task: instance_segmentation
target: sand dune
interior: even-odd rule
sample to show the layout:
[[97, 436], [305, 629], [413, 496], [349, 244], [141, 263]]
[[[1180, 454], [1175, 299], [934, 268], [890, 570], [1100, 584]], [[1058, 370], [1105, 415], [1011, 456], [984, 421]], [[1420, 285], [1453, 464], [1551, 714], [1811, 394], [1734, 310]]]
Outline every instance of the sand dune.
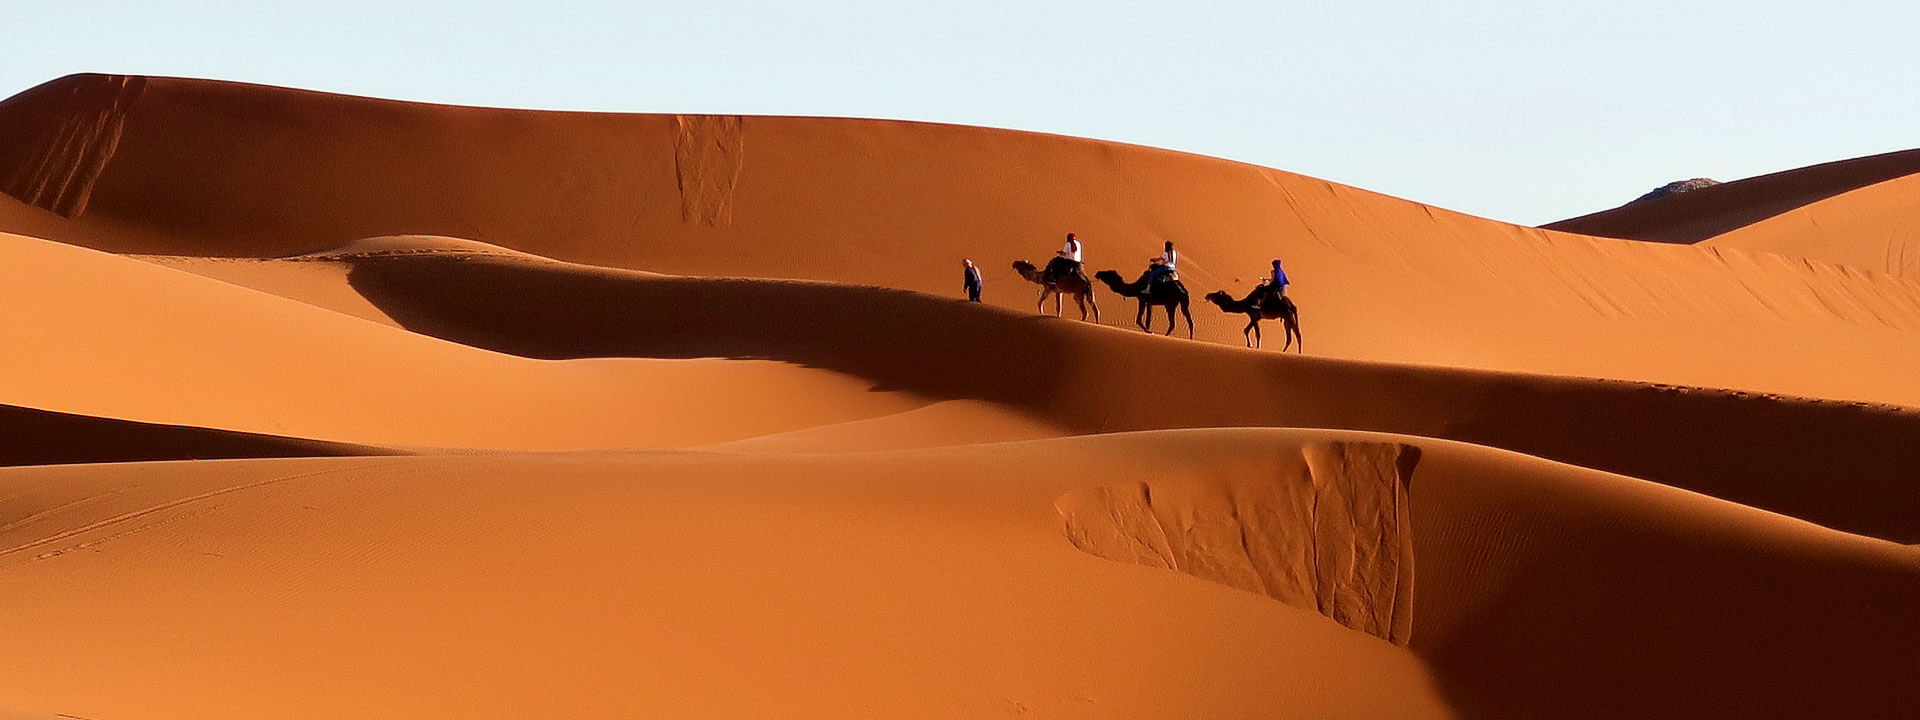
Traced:
[[[28, 407], [95, 416], [363, 444], [521, 449], [564, 449], [703, 444], [899, 412], [927, 402], [901, 393], [879, 392], [851, 377], [771, 362], [704, 360], [616, 360], [564, 363], [538, 362], [460, 346], [131, 259], [18, 236], [0, 235], [0, 294], [12, 320], [0, 328], [0, 401]], [[775, 406], [759, 399], [776, 391], [792, 401]], [[338, 298], [352, 292], [338, 287], [324, 293]]]
[[1920, 200], [1916, 200], [1916, 188], [1920, 188], [1920, 178], [1909, 176], [1868, 186], [1813, 203], [1706, 240], [1704, 244], [1714, 247], [1765, 252], [1842, 265], [1863, 271], [1889, 274], [1920, 283], [1920, 233], [1913, 222], [1920, 217]]
[[[355, 266], [350, 279], [365, 297], [410, 329], [477, 347], [549, 359], [620, 356], [667, 358], [753, 357], [824, 369], [921, 396], [991, 402], [1078, 432], [1219, 426], [1329, 427], [1383, 431], [1474, 442], [1673, 484], [1857, 532], [1920, 543], [1920, 513], [1884, 498], [1903, 492], [1912, 467], [1920, 467], [1920, 414], [1904, 409], [1664, 386], [1372, 364], [1255, 352], [1039, 318], [901, 291], [793, 281], [723, 280], [669, 277], [583, 266], [483, 258], [459, 260], [411, 256]], [[778, 312], [742, 312], [742, 308], [779, 308]]]
[[[1685, 247], [1523, 228], [1269, 169], [1140, 147], [980, 128], [837, 119], [532, 112], [427, 105], [194, 80], [87, 75], [58, 79], [0, 104], [0, 466], [0, 483], [0, 704], [22, 717], [721, 717], [1907, 718], [1920, 699], [1909, 670], [1920, 665], [1920, 507], [1910, 501], [1920, 457], [1920, 285], [1896, 254], [1905, 210], [1907, 152], [1739, 181], [1570, 221], [1665, 241], [1716, 227], [1712, 241]], [[1106, 326], [1034, 316], [1032, 289], [1006, 270], [1014, 258], [1043, 259], [1068, 229], [1088, 240], [1091, 267], [1137, 271], [1165, 239], [1178, 242], [1190, 291], [1246, 291], [1271, 256], [1286, 257], [1311, 355], [1242, 349], [1239, 317], [1196, 306], [1198, 341], [1142, 335], [1116, 295], [1100, 290]], [[957, 300], [961, 256], [987, 269], [988, 305]]]
[[1597, 236], [1672, 243], [1692, 243], [1739, 229], [1819, 201], [1878, 183], [1920, 172], [1920, 150], [1908, 150], [1815, 165], [1744, 179], [1581, 216], [1544, 225], [1546, 229]]
[[[0, 213], [2, 228], [108, 250], [155, 254], [277, 257], [334, 247], [363, 238], [421, 233], [456, 237], [563, 260], [676, 274], [814, 279], [958, 295], [960, 258], [971, 257], [988, 270], [988, 299], [1005, 307], [1030, 308], [1032, 290], [1007, 269], [1012, 259], [1045, 257], [1069, 229], [1087, 239], [1090, 265], [1136, 273], [1167, 239], [1184, 248], [1183, 277], [1196, 297], [1216, 288], [1243, 294], [1274, 256], [1289, 262], [1313, 354], [1333, 357], [1624, 379], [1920, 405], [1906, 378], [1920, 312], [1913, 286], [1745, 254], [1591, 239], [1492, 222], [1275, 170], [1165, 151], [1036, 134], [915, 123], [775, 117], [729, 118], [508, 111], [363, 99], [235, 84], [158, 78], [145, 80], [132, 103], [100, 105], [121, 79], [75, 75], [0, 103], [0, 137], [20, 138], [13, 155], [0, 155], [0, 172], [30, 173], [59, 153], [22, 154], [47, 145], [70, 118], [124, 117], [82, 213]], [[1195, 309], [1203, 339], [1238, 345], [1241, 321], [1203, 305]], [[1847, 373], [1807, 373], [1801, 354], [1814, 348], [1848, 358]], [[1106, 294], [1109, 323], [1130, 325], [1131, 312]], [[71, 161], [93, 162], [106, 145], [95, 144]]]
[[[1409, 484], [1414, 586], [1406, 650], [1266, 597], [1174, 572], [1099, 558], [1069, 545], [1059, 499], [1121, 481], [1295, 489], [1273, 470], [1328, 442], [1392, 443], [1393, 438], [1310, 432], [1224, 430], [1160, 432], [883, 454], [787, 457], [673, 453], [270, 461], [1, 470], [9, 485], [34, 489], [4, 506], [10, 514], [51, 508], [6, 530], [5, 654], [31, 651], [36, 661], [0, 680], [0, 696], [87, 716], [549, 715], [650, 712], [687, 716], [972, 716], [1026, 712], [1068, 717], [1262, 715], [1276, 708], [1322, 717], [1510, 717], [1692, 716], [1704, 712], [1789, 716], [1815, 710], [1857, 717], [1914, 700], [1900, 669], [1915, 661], [1911, 622], [1895, 620], [1920, 594], [1920, 558], [1907, 548], [1850, 536], [1667, 488], [1454, 444], [1426, 442]], [[1345, 529], [1274, 524], [1263, 538], [1355, 543]], [[120, 678], [113, 693], [98, 693], [100, 676]]]

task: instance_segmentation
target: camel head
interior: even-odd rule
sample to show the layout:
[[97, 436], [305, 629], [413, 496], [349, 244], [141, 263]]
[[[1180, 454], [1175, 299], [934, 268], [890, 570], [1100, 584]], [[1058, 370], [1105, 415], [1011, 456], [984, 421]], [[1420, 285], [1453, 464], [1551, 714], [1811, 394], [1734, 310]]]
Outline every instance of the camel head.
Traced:
[[1024, 260], [1017, 260], [1012, 263], [1012, 268], [1022, 277], [1030, 281], [1035, 281], [1039, 277], [1038, 268], [1032, 264]]
[[1111, 270], [1100, 270], [1094, 274], [1094, 278], [1110, 285], [1125, 285], [1126, 283], [1123, 277], [1117, 271]]
[[1211, 302], [1224, 308], [1234, 302], [1234, 298], [1225, 291], [1217, 290], [1206, 294], [1202, 299]]

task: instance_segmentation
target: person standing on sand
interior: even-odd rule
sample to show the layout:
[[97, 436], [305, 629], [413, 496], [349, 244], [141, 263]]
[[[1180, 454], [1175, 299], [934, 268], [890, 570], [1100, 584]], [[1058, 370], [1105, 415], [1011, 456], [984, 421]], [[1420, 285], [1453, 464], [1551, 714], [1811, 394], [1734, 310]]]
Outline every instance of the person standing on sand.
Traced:
[[1056, 257], [1050, 260], [1043, 274], [1043, 284], [1053, 285], [1061, 275], [1080, 275], [1082, 271], [1082, 246], [1073, 232], [1066, 233], [1066, 241], [1062, 248], [1056, 252]]
[[977, 268], [970, 259], [963, 259], [964, 271], [964, 288], [971, 302], [981, 302], [981, 296], [983, 285], [981, 276]]

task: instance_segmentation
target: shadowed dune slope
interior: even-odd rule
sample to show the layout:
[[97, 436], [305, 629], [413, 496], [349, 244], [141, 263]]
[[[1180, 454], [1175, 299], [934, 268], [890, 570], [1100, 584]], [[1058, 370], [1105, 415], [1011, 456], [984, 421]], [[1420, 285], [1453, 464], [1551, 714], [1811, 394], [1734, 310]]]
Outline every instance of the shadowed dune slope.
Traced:
[[299, 457], [395, 454], [392, 450], [378, 448], [194, 427], [171, 426], [75, 415], [19, 407], [0, 405], [0, 436], [7, 438], [0, 446], [0, 465], [29, 465], [232, 458]]
[[1416, 566], [1413, 647], [1428, 662], [1464, 717], [1508, 718], [1901, 717], [1911, 714], [1915, 690], [1905, 676], [1920, 656], [1920, 621], [1891, 609], [1912, 604], [1920, 590], [1920, 549], [1859, 538], [1646, 483], [1477, 448], [1426, 442], [1410, 488]]
[[1706, 240], [1707, 246], [1771, 253], [1842, 265], [1864, 271], [1882, 273], [1920, 282], [1920, 176], [1905, 176], [1828, 198]]
[[[129, 85], [124, 78], [76, 75], [0, 103], [0, 171], [39, 176], [58, 153], [39, 152], [69, 119], [111, 117], [115, 141], [69, 152], [69, 163], [103, 168], [85, 186], [85, 208], [67, 217], [24, 191], [0, 215], [1, 227], [104, 249], [145, 253], [263, 257], [309, 252], [368, 237], [417, 234], [453, 236], [569, 261], [681, 274], [799, 278], [957, 294], [960, 257], [971, 257], [986, 270], [990, 303], [1031, 308], [1032, 290], [1007, 268], [1015, 258], [1044, 259], [1069, 229], [1087, 239], [1089, 265], [1134, 274], [1166, 239], [1181, 243], [1183, 278], [1196, 298], [1215, 288], [1243, 294], [1273, 256], [1287, 259], [1312, 353], [1337, 357], [1628, 379], [1920, 405], [1920, 392], [1904, 381], [1906, 360], [1920, 350], [1920, 292], [1911, 284], [1741, 253], [1587, 238], [1497, 223], [1276, 170], [1147, 148], [1000, 130], [887, 121], [538, 112], [435, 106], [205, 81], [147, 78], [131, 101], [103, 90]], [[1243, 320], [1195, 307], [1202, 339], [1237, 344]], [[1846, 359], [1847, 372], [1808, 373], [1799, 354], [1811, 347]], [[1102, 289], [1109, 324], [1131, 324], [1128, 310]]]
[[[926, 404], [924, 398], [873, 390], [869, 382], [821, 370], [763, 361], [629, 359], [543, 362], [462, 346], [136, 260], [37, 239], [0, 234], [0, 364], [0, 403], [68, 413], [360, 444], [549, 450], [706, 444], [902, 412]], [[788, 402], [763, 402], [770, 395]]]
[[930, 397], [989, 401], [1082, 433], [1178, 427], [1275, 426], [1363, 429], [1462, 440], [1649, 479], [1870, 535], [1920, 543], [1920, 515], [1912, 504], [1886, 501], [1910, 493], [1913, 468], [1920, 467], [1920, 415], [1908, 410], [1640, 384], [1364, 363], [1275, 354], [1140, 335], [1069, 321], [1040, 318], [905, 291], [808, 282], [679, 278], [583, 266], [486, 258], [405, 257], [358, 264], [350, 280], [372, 302], [409, 329], [470, 345], [531, 357], [764, 357], [859, 377], [877, 386]]
[[1605, 237], [1672, 243], [1692, 243], [1745, 227], [1819, 201], [1874, 184], [1920, 172], [1920, 150], [1907, 150], [1810, 166], [1735, 181], [1650, 200], [1544, 225], [1545, 229]]
[[[1151, 432], [877, 454], [779, 456], [673, 452], [257, 461], [0, 470], [0, 480], [18, 491], [0, 504], [0, 661], [17, 670], [0, 677], [7, 703], [95, 717], [274, 717], [667, 714], [684, 717], [899, 716], [1213, 717], [1282, 714], [1316, 717], [1890, 717], [1920, 700], [1904, 671], [1920, 659], [1910, 607], [1920, 598], [1920, 554], [1904, 548], [1638, 481], [1456, 443], [1351, 433], [1230, 429]], [[1250, 547], [1346, 547], [1410, 549], [1412, 594], [1391, 600], [1411, 639], [1404, 649], [1270, 597], [1207, 578], [1100, 558], [1074, 548], [1062, 505], [1103, 487], [1226, 488], [1278, 498], [1314, 483], [1320, 493], [1369, 484], [1376, 474], [1315, 468], [1313, 481], [1291, 471], [1305, 459], [1410, 444], [1422, 449], [1403, 491], [1399, 530], [1258, 521], [1258, 516], [1195, 515], [1200, 542], [1242, 534]], [[1298, 554], [1263, 566], [1323, 578], [1331, 566]], [[1360, 610], [1387, 596], [1345, 595]]]

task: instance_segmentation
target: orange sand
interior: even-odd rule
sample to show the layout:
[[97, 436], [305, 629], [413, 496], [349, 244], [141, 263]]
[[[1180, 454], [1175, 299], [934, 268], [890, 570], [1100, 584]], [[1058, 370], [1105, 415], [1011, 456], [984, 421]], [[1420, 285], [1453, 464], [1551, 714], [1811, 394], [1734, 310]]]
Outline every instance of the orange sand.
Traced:
[[[1857, 232], [1908, 217], [1897, 154], [1779, 174], [1612, 212], [1718, 236], [1698, 245], [1656, 244], [1522, 228], [1268, 169], [1138, 147], [967, 127], [830, 119], [549, 113], [422, 105], [194, 80], [74, 75], [0, 102], [0, 431], [0, 704], [0, 717], [1304, 717], [1329, 718], [1908, 717], [1920, 703], [1920, 505], [1911, 501], [1920, 455], [1920, 281], [1893, 254], [1905, 237]], [[1199, 339], [1149, 337], [1131, 328], [1132, 307], [1101, 287], [1104, 325], [1033, 317], [1033, 290], [1006, 269], [1013, 259], [1044, 260], [1067, 229], [1087, 239], [1090, 268], [1136, 273], [1164, 239], [1179, 242]], [[1241, 320], [1198, 301], [1216, 288], [1242, 294], [1276, 254], [1295, 278], [1308, 354], [1242, 349]], [[957, 301], [961, 256], [987, 271], [987, 307]]]

